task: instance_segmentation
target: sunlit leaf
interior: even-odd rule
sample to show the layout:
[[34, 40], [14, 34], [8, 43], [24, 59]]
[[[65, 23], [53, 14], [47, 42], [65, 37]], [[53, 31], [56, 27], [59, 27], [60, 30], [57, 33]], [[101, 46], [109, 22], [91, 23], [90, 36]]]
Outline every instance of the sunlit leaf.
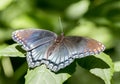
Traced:
[[[104, 80], [105, 84], [111, 84], [111, 78], [112, 78], [111, 74], [111, 70], [110, 69], [106, 69], [94, 68], [96, 69], [91, 69], [90, 72], [95, 75], [99, 77]], [[113, 74], [113, 73], [112, 72], [112, 74]]]
[[109, 68], [103, 69], [99, 68], [95, 68], [90, 70], [91, 73], [99, 77], [104, 80], [105, 84], [111, 84], [111, 80], [114, 72], [114, 66], [112, 61], [110, 57], [107, 55], [103, 53], [99, 55], [96, 55], [97, 58], [99, 58], [105, 62], [111, 67]]
[[47, 70], [45, 65], [41, 65], [43, 66], [37, 67], [33, 70], [28, 70], [27, 75], [25, 77], [25, 84], [61, 84], [70, 77], [70, 75], [66, 73], [64, 73], [56, 74], [52, 72], [48, 69]]
[[115, 72], [120, 72], [120, 61], [114, 63], [114, 68]]
[[17, 18], [11, 21], [10, 25], [12, 26], [10, 27], [17, 28], [23, 28], [34, 27], [38, 27], [36, 23], [32, 20], [33, 19], [25, 15], [22, 15]]
[[24, 54], [17, 49], [16, 50], [16, 46], [18, 46], [18, 44], [15, 44], [11, 45], [5, 48], [0, 50], [0, 56], [4, 56], [17, 57], [25, 57]]
[[74, 19], [78, 18], [86, 13], [88, 9], [90, 3], [89, 0], [80, 0], [80, 1], [71, 5], [69, 5], [71, 6], [67, 8], [66, 13], [68, 17]]
[[12, 1], [13, 0], [0, 0], [0, 10], [2, 10], [6, 8]]

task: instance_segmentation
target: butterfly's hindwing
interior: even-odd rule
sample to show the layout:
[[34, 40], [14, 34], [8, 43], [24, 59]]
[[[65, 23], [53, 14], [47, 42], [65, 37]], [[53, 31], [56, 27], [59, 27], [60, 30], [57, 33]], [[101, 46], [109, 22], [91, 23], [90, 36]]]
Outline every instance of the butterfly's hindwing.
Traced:
[[[40, 65], [40, 63], [41, 65], [43, 61], [42, 60], [44, 60], [44, 61], [48, 59], [47, 58], [46, 52], [49, 46], [53, 44], [53, 40], [49, 42], [48, 42], [33, 49], [27, 52], [27, 60], [29, 63], [28, 62], [29, 66], [29, 67], [33, 68]], [[35, 64], [39, 62], [39, 65]], [[31, 64], [34, 64], [34, 66], [32, 65], [31, 67]]]
[[[70, 57], [70, 52], [69, 51], [65, 45], [64, 43], [60, 43], [62, 44], [58, 45], [51, 55], [48, 57], [48, 60], [52, 61], [50, 62], [53, 63], [53, 66], [57, 66], [55, 69], [54, 67], [50, 68], [50, 69], [54, 71], [58, 71], [60, 69], [65, 67], [71, 63], [71, 61], [72, 63], [74, 59], [72, 59], [71, 55]], [[49, 67], [49, 65], [47, 66]]]

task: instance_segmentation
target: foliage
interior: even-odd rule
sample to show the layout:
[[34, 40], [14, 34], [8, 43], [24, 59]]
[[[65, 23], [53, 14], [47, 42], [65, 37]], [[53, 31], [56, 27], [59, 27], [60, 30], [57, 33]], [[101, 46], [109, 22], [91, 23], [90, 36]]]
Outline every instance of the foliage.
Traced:
[[6, 48], [1, 50], [0, 52], [0, 56], [4, 56], [17, 57], [15, 56], [25, 57], [23, 53], [22, 53], [18, 50], [16, 49], [18, 45], [19, 44], [14, 44], [9, 46]]
[[70, 76], [71, 75], [62, 73], [60, 74], [56, 74], [51, 72], [50, 70], [46, 69], [45, 65], [41, 65], [43, 66], [38, 67], [33, 70], [28, 71], [27, 75], [25, 77], [26, 79], [25, 84], [35, 84], [33, 83], [40, 84], [59, 84], [63, 83], [66, 79], [70, 77]]
[[[118, 0], [68, 0], [34, 0], [28, 1], [30, 0], [0, 0], [0, 84], [9, 84], [7, 83], [16, 84], [25, 84], [23, 83], [30, 84], [37, 83], [41, 82], [41, 84], [45, 84], [49, 83], [54, 84], [60, 84], [64, 82], [64, 84], [89, 84], [87, 83], [96, 84], [103, 84], [105, 81], [105, 84], [111, 84], [112, 82], [115, 84], [119, 84], [120, 72], [120, 32], [120, 1]], [[106, 47], [106, 48], [105, 52], [98, 55], [85, 57], [86, 58], [76, 59], [74, 63], [62, 70], [56, 73], [52, 72], [49, 70], [43, 65], [27, 71], [27, 64], [25, 58], [25, 56], [26, 52], [22, 50], [20, 45], [16, 44], [14, 44], [14, 42], [11, 38], [11, 34], [14, 30], [24, 28], [40, 28], [50, 30], [55, 32], [59, 34], [61, 33], [60, 24], [58, 20], [59, 17], [61, 17], [63, 29], [65, 34], [68, 35], [73, 35], [90, 37], [95, 39], [103, 43]]]

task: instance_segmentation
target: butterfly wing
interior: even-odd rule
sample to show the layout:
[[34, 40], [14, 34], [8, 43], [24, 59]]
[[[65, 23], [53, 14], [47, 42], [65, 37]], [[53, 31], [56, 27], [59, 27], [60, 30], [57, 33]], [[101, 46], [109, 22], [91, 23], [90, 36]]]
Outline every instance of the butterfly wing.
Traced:
[[58, 45], [56, 46], [54, 50], [52, 50], [52, 55], [51, 53], [49, 57], [48, 55], [46, 54], [50, 52], [49, 51], [50, 47], [54, 44], [57, 37], [58, 36], [54, 33], [46, 30], [31, 29], [28, 29], [24, 30], [18, 30], [14, 32], [13, 31], [12, 37], [14, 40], [23, 46], [23, 49], [27, 51], [27, 58], [28, 66], [31, 68], [33, 68], [42, 64], [46, 64], [49, 69], [56, 72], [57, 71], [60, 69], [65, 67], [74, 61], [75, 58], [78, 58], [85, 57], [85, 56], [97, 54], [103, 51], [105, 48], [103, 44], [95, 40], [87, 38], [74, 36], [70, 36], [64, 37], [63, 41]]
[[33, 49], [27, 52], [27, 58], [28, 66], [31, 68], [33, 68], [42, 64], [44, 64], [48, 65], [50, 61], [49, 59], [48, 61], [47, 54], [46, 53], [49, 47], [50, 46], [54, 43], [51, 41], [50, 41], [48, 42]]
[[40, 65], [42, 62], [41, 63], [42, 59], [44, 62], [45, 53], [49, 46], [53, 44], [55, 39], [57, 38], [57, 35], [54, 33], [46, 30], [36, 29], [26, 29], [22, 30], [18, 30], [12, 33], [12, 36], [13, 40], [22, 45], [22, 48], [27, 51], [27, 58], [28, 66], [31, 68], [33, 68]]
[[72, 36], [67, 36], [69, 37], [65, 37], [62, 43], [56, 47], [56, 48], [52, 54], [48, 57], [49, 61], [48, 68], [56, 72], [57, 71], [60, 69], [65, 67], [73, 62], [75, 58], [81, 58], [86, 56], [93, 55], [97, 54], [103, 51], [104, 51], [105, 48], [103, 44], [93, 39], [86, 38], [82, 37]]
[[[74, 54], [77, 54], [78, 56], [79, 57], [75, 56], [75, 58], [80, 58], [85, 56], [98, 54], [103, 51], [104, 51], [105, 47], [102, 43], [90, 38], [79, 37], [75, 36], [68, 36], [70, 37], [66, 37], [65, 42], [65, 43], [68, 48], [72, 48], [72, 45], [74, 47], [73, 50], [74, 48], [73, 52], [74, 50], [73, 56], [74, 58]], [[69, 46], [68, 44], [69, 42]]]
[[57, 35], [54, 33], [46, 30], [38, 29], [25, 29], [21, 30], [18, 30], [12, 33], [12, 36], [13, 40], [22, 45], [23, 49], [27, 51], [31, 50], [39, 46], [51, 41], [55, 41], [53, 40], [56, 39]]
[[[55, 48], [52, 54], [48, 57], [49, 63], [48, 65], [47, 65], [50, 70], [51, 68], [51, 70], [56, 72], [62, 68], [66, 67], [68, 65], [74, 61], [74, 60], [71, 56], [70, 58], [70, 54], [73, 53], [69, 51], [67, 46], [62, 42], [62, 43]], [[48, 52], [49, 52], [49, 51], [48, 50]]]

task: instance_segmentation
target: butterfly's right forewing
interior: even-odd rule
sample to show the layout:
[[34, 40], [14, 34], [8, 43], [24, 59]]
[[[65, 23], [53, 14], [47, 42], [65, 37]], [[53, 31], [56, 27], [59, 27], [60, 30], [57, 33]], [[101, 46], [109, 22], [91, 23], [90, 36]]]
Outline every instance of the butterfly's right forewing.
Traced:
[[[81, 58], [89, 55], [93, 55], [98, 54], [103, 51], [104, 51], [105, 48], [103, 44], [93, 39], [89, 38], [74, 36], [70, 36], [66, 37], [66, 42], [67, 40], [66, 46], [67, 44], [68, 49], [72, 49], [72, 52], [74, 52], [72, 56], [74, 57], [72, 58]], [[71, 45], [68, 45], [68, 41], [69, 43]]]

